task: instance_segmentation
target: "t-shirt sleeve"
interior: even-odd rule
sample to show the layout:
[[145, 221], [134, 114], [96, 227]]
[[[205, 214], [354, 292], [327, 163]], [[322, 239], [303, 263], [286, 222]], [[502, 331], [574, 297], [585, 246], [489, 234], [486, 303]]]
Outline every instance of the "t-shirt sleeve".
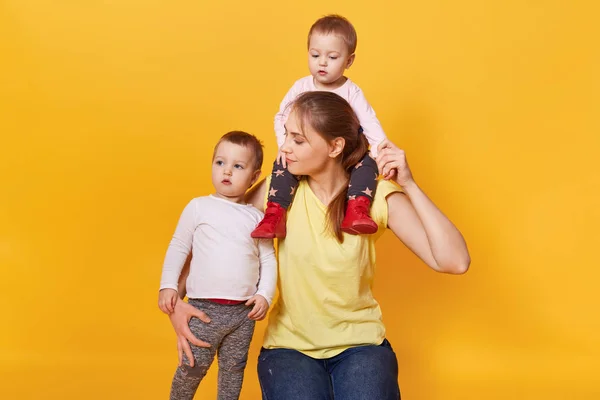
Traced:
[[397, 192], [403, 193], [402, 188], [393, 182], [382, 180], [378, 181], [377, 190], [371, 208], [371, 216], [377, 224], [379, 228], [379, 233], [383, 233], [387, 229], [388, 219], [388, 212], [387, 197], [391, 194]]

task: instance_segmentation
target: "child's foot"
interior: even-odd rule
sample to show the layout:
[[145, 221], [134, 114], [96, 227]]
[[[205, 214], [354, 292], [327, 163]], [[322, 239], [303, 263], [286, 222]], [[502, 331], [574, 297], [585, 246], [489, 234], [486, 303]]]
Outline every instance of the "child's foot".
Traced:
[[261, 238], [266, 239], [281, 238], [285, 238], [286, 234], [286, 209], [274, 202], [268, 202], [263, 220], [262, 220], [251, 234], [251, 238]]
[[377, 224], [372, 219], [369, 214], [369, 209], [371, 204], [371, 200], [364, 196], [360, 196], [349, 200], [347, 206], [344, 219], [341, 226], [342, 231], [347, 233], [356, 235], [363, 234], [372, 234], [377, 232], [378, 228]]

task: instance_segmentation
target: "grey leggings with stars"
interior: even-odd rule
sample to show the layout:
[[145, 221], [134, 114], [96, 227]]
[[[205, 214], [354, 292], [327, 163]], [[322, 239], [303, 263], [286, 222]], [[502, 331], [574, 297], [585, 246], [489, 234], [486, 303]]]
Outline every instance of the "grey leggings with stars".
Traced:
[[[374, 198], [377, 186], [378, 169], [375, 160], [367, 153], [360, 162], [353, 167], [350, 174], [350, 180], [348, 189], [347, 200], [351, 200], [361, 196], [366, 197], [370, 200]], [[276, 203], [287, 209], [293, 200], [294, 193], [298, 185], [298, 178], [292, 174], [280, 164], [275, 161], [273, 165], [271, 184], [269, 191], [268, 201]]]

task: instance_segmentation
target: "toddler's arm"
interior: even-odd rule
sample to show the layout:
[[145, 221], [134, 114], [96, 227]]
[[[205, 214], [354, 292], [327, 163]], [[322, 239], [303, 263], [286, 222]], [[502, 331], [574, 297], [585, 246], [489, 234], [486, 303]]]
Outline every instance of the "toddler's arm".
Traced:
[[[178, 292], [178, 283], [179, 277], [192, 248], [193, 235], [195, 227], [195, 207], [192, 201], [185, 208], [182, 213], [175, 231], [166, 253], [163, 265], [161, 280], [160, 285], [160, 290], [166, 292], [160, 296], [164, 299], [171, 290]], [[175, 302], [177, 299], [177, 295], [175, 295]]]
[[376, 116], [375, 112], [366, 99], [362, 90], [358, 89], [354, 96], [352, 97], [350, 102], [359, 119], [363, 132], [367, 139], [371, 147], [371, 153], [373, 157], [377, 156], [378, 145], [387, 138], [377, 117]]
[[285, 96], [280, 105], [279, 112], [275, 115], [274, 122], [274, 128], [277, 140], [277, 143], [279, 150], [284, 143], [285, 139], [285, 126], [284, 126], [290, 111], [288, 106], [300, 93], [300, 87], [297, 81], [290, 89]]
[[174, 312], [176, 304], [178, 300], [178, 295], [177, 291], [169, 288], [159, 290], [159, 299], [158, 301], [159, 309], [166, 314], [170, 314]]

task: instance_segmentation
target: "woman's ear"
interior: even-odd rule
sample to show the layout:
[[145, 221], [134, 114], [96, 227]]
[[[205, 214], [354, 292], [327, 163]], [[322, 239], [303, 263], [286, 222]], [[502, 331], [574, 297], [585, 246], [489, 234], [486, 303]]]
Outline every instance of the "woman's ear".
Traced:
[[329, 157], [334, 158], [335, 158], [340, 155], [343, 151], [345, 144], [345, 139], [342, 137], [338, 137], [336, 138], [330, 142], [330, 148]]

